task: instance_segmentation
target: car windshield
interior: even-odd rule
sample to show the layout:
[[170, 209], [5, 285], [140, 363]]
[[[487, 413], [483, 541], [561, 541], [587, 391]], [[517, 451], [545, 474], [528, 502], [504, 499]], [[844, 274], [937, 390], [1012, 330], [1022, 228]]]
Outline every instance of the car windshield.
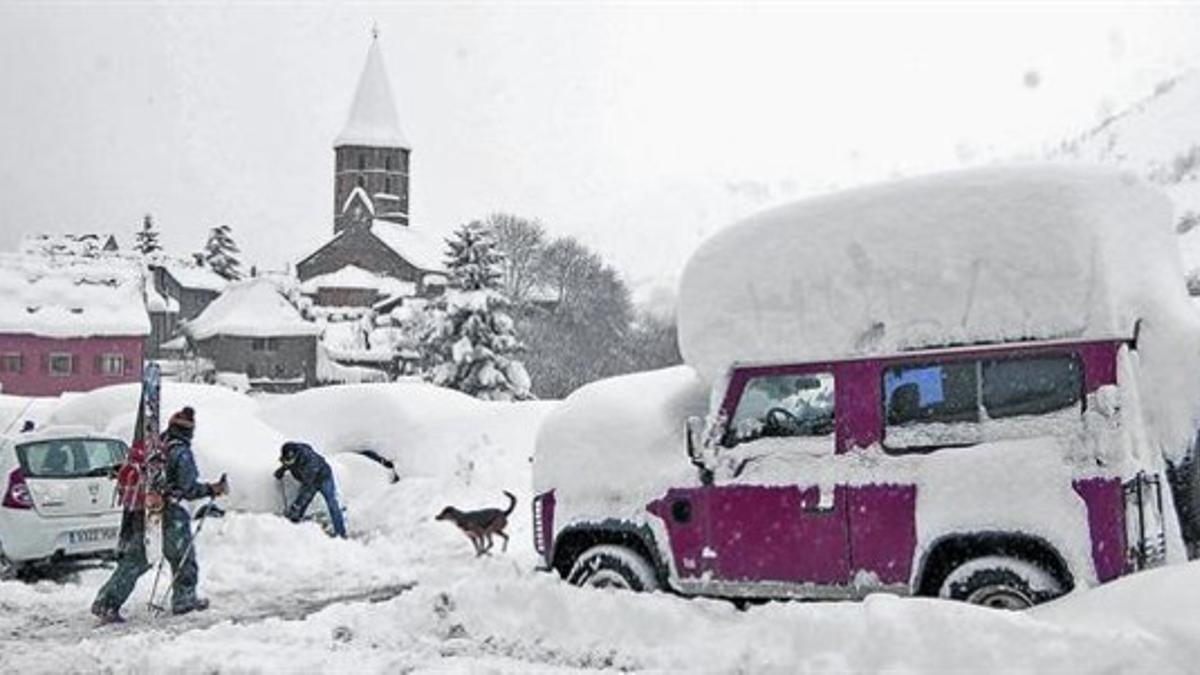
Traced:
[[106, 475], [124, 460], [126, 451], [125, 444], [119, 441], [102, 439], [70, 438], [39, 441], [19, 445], [16, 449], [22, 471], [27, 478], [75, 478], [101, 476]]

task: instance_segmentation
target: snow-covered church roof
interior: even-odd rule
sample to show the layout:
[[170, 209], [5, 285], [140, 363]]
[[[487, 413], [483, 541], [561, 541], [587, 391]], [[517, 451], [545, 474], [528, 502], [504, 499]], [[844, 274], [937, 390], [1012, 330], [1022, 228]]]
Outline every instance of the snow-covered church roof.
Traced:
[[320, 327], [303, 319], [296, 308], [281, 294], [275, 284], [268, 279], [257, 278], [233, 283], [198, 316], [190, 322], [188, 330], [193, 339], [202, 340], [218, 335], [256, 338], [316, 335], [321, 332]]
[[366, 63], [360, 77], [345, 126], [334, 142], [334, 147], [353, 145], [410, 149], [409, 144], [400, 126], [394, 98], [378, 39], [373, 39], [368, 51]]
[[679, 342], [685, 360], [710, 380], [736, 362], [777, 361], [812, 362], [950, 345], [1033, 339], [1133, 337], [1138, 319], [1157, 332], [1196, 319], [1186, 295], [1168, 199], [1130, 174], [1097, 168], [1036, 165], [979, 169], [898, 181], [808, 200], [762, 212], [715, 234], [693, 254], [682, 275], [678, 310]]

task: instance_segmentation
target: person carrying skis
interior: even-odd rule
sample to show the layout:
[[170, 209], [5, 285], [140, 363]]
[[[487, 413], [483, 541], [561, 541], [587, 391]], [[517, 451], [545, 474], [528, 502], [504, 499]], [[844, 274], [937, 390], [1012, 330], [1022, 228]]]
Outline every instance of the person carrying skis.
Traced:
[[148, 450], [142, 441], [134, 444], [125, 462], [116, 474], [118, 496], [123, 509], [117, 548], [117, 566], [108, 580], [100, 589], [90, 611], [104, 623], [123, 623], [119, 610], [133, 590], [138, 579], [151, 568], [145, 551], [145, 487], [143, 483]]
[[219, 482], [208, 483], [200, 482], [191, 447], [195, 424], [194, 409], [186, 407], [170, 418], [166, 434], [167, 462], [164, 475], [166, 501], [163, 524], [163, 554], [171, 566], [173, 576], [171, 604], [172, 613], [177, 615], [208, 608], [209, 601], [195, 596], [198, 577], [195, 549], [192, 543], [191, 519], [188, 511], [181, 502], [224, 495], [228, 490], [224, 475]]
[[293, 522], [298, 522], [302, 519], [309, 504], [317, 492], [321, 493], [325, 501], [335, 535], [342, 538], [347, 537], [341, 509], [336, 496], [336, 488], [331, 467], [309, 444], [297, 442], [287, 442], [282, 445], [280, 457], [281, 466], [273, 473], [276, 480], [281, 480], [286, 472], [290, 471], [292, 475], [300, 484], [300, 489], [294, 500], [287, 508], [285, 516]]

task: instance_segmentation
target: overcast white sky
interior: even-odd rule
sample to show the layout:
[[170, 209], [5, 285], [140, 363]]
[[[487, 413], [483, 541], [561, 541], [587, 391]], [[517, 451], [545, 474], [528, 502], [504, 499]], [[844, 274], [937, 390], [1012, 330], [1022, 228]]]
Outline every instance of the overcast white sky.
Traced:
[[303, 257], [332, 232], [332, 140], [341, 127], [365, 56], [372, 22], [377, 21], [404, 128], [414, 147], [412, 201], [415, 225], [441, 233], [466, 220], [502, 209], [544, 220], [553, 234], [575, 234], [604, 253], [635, 282], [671, 278], [698, 239], [727, 220], [765, 203], [877, 178], [1026, 154], [1093, 126], [1102, 113], [1149, 93], [1156, 82], [1194, 65], [1200, 55], [1200, 10], [1184, 5], [1136, 9], [1111, 4], [1021, 5], [898, 4], [820, 5], [556, 4], [182, 4], [16, 3], [0, 1], [0, 247], [11, 249], [25, 232], [114, 231], [128, 241], [144, 212], [153, 212], [172, 251], [197, 250], [210, 226], [229, 223], [249, 259], [275, 268]]

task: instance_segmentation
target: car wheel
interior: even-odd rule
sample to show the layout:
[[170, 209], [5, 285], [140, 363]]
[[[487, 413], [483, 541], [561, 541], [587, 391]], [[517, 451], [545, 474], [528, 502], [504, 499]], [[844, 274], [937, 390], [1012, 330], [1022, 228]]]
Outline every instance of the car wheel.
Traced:
[[575, 562], [567, 578], [570, 583], [582, 587], [623, 589], [644, 592], [656, 591], [659, 586], [657, 576], [653, 567], [644, 557], [627, 547], [616, 545], [598, 545], [586, 550]]
[[21, 571], [21, 566], [7, 557], [0, 548], [0, 581], [9, 581], [17, 579]]
[[1062, 594], [1062, 584], [1050, 573], [1033, 563], [1021, 559], [1003, 556], [987, 556], [965, 562], [950, 572], [941, 585], [939, 596], [997, 609], [1018, 610], [1028, 608]]

